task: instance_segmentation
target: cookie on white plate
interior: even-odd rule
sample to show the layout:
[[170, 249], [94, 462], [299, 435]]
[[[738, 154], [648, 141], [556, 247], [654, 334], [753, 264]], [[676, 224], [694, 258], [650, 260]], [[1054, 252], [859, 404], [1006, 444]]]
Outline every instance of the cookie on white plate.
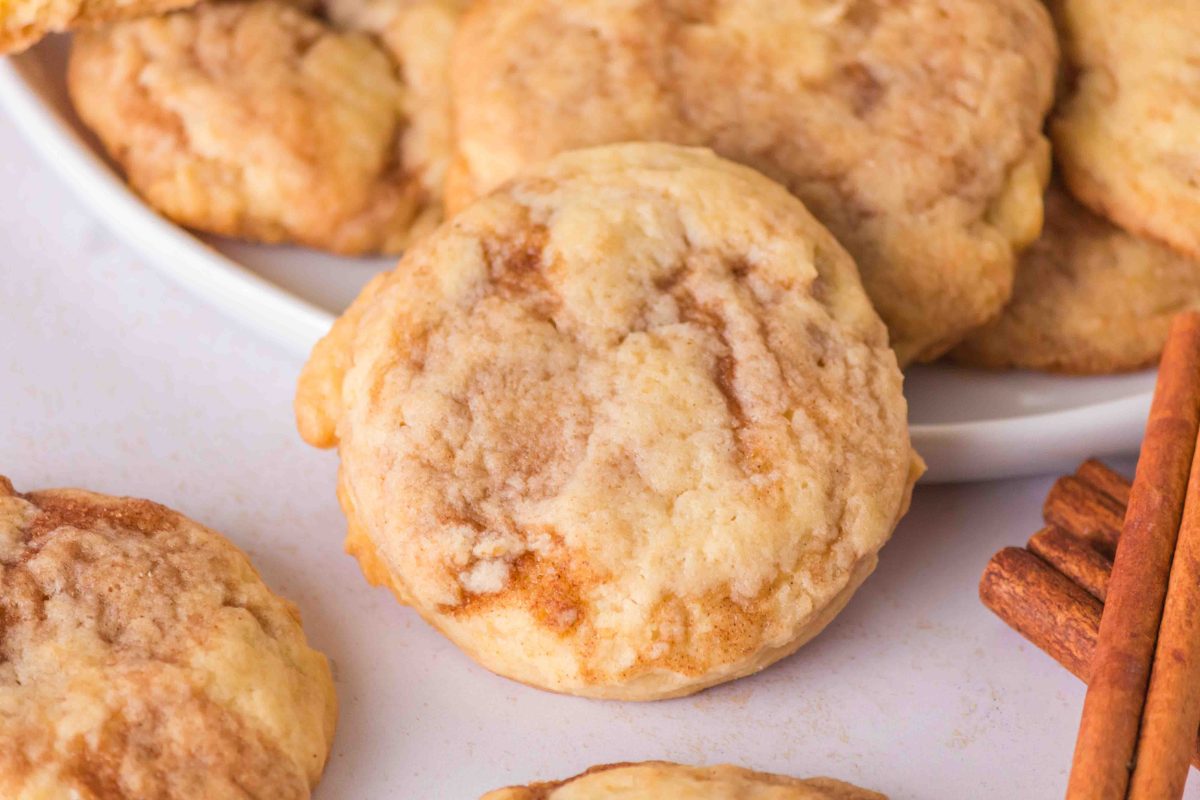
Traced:
[[854, 256], [868, 294], [887, 325], [901, 364], [936, 358], [999, 311], [1010, 294], [1017, 253], [1038, 236], [1049, 151], [1041, 130], [1052, 100], [1058, 52], [1050, 16], [1038, 0], [956, 0], [863, 1], [685, 0], [681, 2], [586, 0], [484, 0], [467, 11], [454, 44], [450, 72], [455, 114], [453, 155], [445, 193], [450, 212], [533, 164], [564, 150], [627, 141], [660, 141], [707, 146], [723, 156], [753, 167], [787, 186]]
[[1065, 93], [1058, 100], [1050, 128], [1057, 161], [1073, 194], [1088, 206], [1130, 232], [1160, 240], [1195, 259], [1200, 259], [1200, 5], [1194, 0], [1160, 0], [1150, 3], [1115, 3], [1104, 0], [1054, 0], [1048, 4], [1056, 15], [1066, 67]]
[[367, 33], [336, 28], [327, 19], [280, 0], [211, 3], [158, 18], [142, 19], [76, 35], [71, 52], [67, 81], [75, 108], [138, 193], [165, 216], [185, 226], [210, 233], [269, 243], [292, 242], [343, 254], [395, 253], [437, 224], [441, 198], [429, 188], [441, 180], [426, 172], [417, 154], [405, 151], [412, 120], [420, 114], [385, 44]]
[[1023, 368], [1082, 374], [1102, 374], [1140, 369], [1156, 363], [1165, 344], [1171, 318], [1181, 310], [1200, 307], [1200, 263], [1155, 240], [1129, 233], [1088, 211], [1055, 182], [1046, 198], [1046, 224], [1041, 237], [1020, 259], [1012, 301], [997, 318], [970, 335], [950, 355], [960, 363], [991, 368]]

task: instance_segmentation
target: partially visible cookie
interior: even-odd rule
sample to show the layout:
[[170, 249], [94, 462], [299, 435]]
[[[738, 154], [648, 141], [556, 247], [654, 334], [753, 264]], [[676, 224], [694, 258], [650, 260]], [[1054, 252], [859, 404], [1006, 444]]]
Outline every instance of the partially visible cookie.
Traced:
[[1035, 239], [1041, 227], [1041, 199], [1048, 173], [1048, 147], [1040, 132], [1052, 98], [1057, 52], [1050, 16], [1038, 0], [962, 0], [774, 2], [770, 0], [682, 0], [678, 2], [586, 0], [483, 0], [468, 11], [454, 46], [451, 70], [455, 118], [455, 149], [447, 184], [447, 207], [451, 212], [533, 163], [565, 150], [634, 139], [711, 146], [718, 154], [758, 169], [788, 187], [854, 256], [869, 295], [887, 325], [900, 362], [935, 358], [999, 311], [1009, 296], [1017, 251]]
[[19, 494], [0, 476], [0, 796], [7, 798], [92, 798], [108, 800], [305, 800], [319, 779], [329, 750], [336, 717], [334, 689], [326, 659], [307, 645], [296, 609], [265, 586], [246, 557], [223, 537], [156, 503], [64, 488]]
[[115, 21], [160, 14], [194, 5], [198, 0], [6, 0], [0, 4], [0, 54], [19, 52], [32, 45], [48, 34]]
[[428, 230], [437, 221], [451, 147], [451, 111], [448, 66], [452, 42], [461, 16], [471, 0], [326, 0], [324, 6], [331, 21], [343, 29], [365, 31], [377, 36], [391, 54], [399, 69], [403, 90], [403, 108], [406, 121], [401, 150], [406, 172], [419, 180], [430, 208], [429, 218], [422, 221], [421, 232]]
[[495, 790], [484, 795], [480, 800], [667, 800], [828, 800], [888, 800], [884, 795], [829, 778], [798, 779], [780, 775], [752, 771], [729, 765], [698, 767], [655, 761], [600, 766], [568, 779]]
[[993, 368], [1015, 367], [1074, 373], [1108, 373], [1136, 369], [1154, 364], [1162, 350], [1172, 315], [1183, 309], [1200, 307], [1200, 264], [1153, 240], [1126, 233], [1078, 204], [1055, 183], [1046, 197], [1046, 225], [1040, 240], [1021, 258], [1012, 300], [998, 318], [975, 332], [951, 353], [960, 363]]
[[1158, 239], [1200, 260], [1200, 3], [1195, 0], [1157, 0], [1153, 2], [1112, 2], [1108, 0], [1054, 0], [1050, 4], [1056, 16], [1067, 66], [1066, 96], [1060, 98], [1051, 127], [1056, 159], [1074, 195], [1126, 230]]
[[163, 214], [184, 225], [207, 232], [266, 242], [294, 242], [346, 254], [398, 252], [418, 233], [432, 226], [440, 213], [422, 175], [405, 162], [402, 152], [407, 127], [404, 89], [389, 55], [375, 39], [364, 33], [337, 31], [323, 20], [280, 0], [253, 0], [212, 4], [158, 18], [137, 20], [78, 35], [72, 47], [68, 78], [71, 97], [79, 114], [124, 171], [132, 186]]
[[301, 433], [311, 444], [340, 447], [339, 497], [351, 526], [347, 544], [372, 582], [385, 584], [485, 667], [531, 685], [586, 696], [645, 700], [686, 694], [757, 671], [793, 652], [831, 621], [870, 572], [906, 505], [921, 464], [909, 442], [901, 373], [848, 254], [785, 189], [754, 171], [702, 151], [661, 144], [632, 144], [565, 153], [531, 170], [464, 211], [405, 254], [396, 270], [375, 279], [315, 349], [301, 376], [295, 404]]

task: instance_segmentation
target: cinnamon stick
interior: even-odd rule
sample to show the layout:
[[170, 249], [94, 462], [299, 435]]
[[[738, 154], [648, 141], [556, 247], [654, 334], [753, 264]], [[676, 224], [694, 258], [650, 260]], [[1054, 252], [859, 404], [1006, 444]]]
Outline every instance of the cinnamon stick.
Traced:
[[1077, 476], [1063, 476], [1054, 483], [1043, 507], [1043, 516], [1047, 523], [1090, 541], [1101, 551], [1111, 555], [1116, 550], [1116, 543], [1120, 535], [1125, 511], [1124, 504], [1099, 489], [1092, 483]]
[[1068, 785], [1067, 800], [1124, 800], [1129, 781], [1129, 769], [1134, 753], [1178, 529], [1200, 421], [1200, 313], [1190, 312], [1175, 316], [1160, 363], [1158, 379], [1107, 594]]
[[1048, 654], [1075, 675], [1086, 682], [1100, 625], [1102, 606], [1100, 602], [1037, 556], [1021, 548], [1009, 547], [997, 553], [987, 565], [980, 583], [979, 594], [983, 603], [1033, 644]]
[[1050, 526], [1041, 530], [1029, 540], [1027, 548], [1102, 603], [1105, 599], [1113, 562], [1086, 541], [1057, 527]]
[[1129, 800], [1167, 800], [1182, 797], [1188, 774], [1191, 738], [1200, 723], [1200, 458], [1193, 461], [1178, 539], [1174, 553], [1137, 746], [1135, 764], [1129, 787]]
[[1076, 477], [1085, 483], [1090, 485], [1114, 500], [1119, 504], [1122, 518], [1124, 514], [1124, 508], [1128, 503], [1131, 484], [1126, 477], [1116, 472], [1097, 459], [1088, 459], [1082, 463], [1075, 473]]
[[[993, 556], [982, 576], [979, 591], [982, 601], [1007, 624], [1081, 680], [1087, 681], [1089, 668], [1099, 630], [1102, 606], [1097, 600], [1037, 556], [1018, 548], [1006, 548]], [[1200, 743], [1193, 734], [1183, 738], [1194, 743], [1190, 762], [1200, 768]]]

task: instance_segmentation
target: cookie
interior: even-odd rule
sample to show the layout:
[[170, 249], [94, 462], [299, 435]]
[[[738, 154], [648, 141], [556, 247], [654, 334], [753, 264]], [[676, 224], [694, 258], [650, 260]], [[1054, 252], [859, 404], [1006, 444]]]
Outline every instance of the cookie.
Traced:
[[801, 779], [753, 771], [729, 765], [695, 767], [665, 762], [602, 765], [563, 781], [535, 783], [525, 787], [512, 787], [489, 792], [480, 800], [658, 800], [663, 797], [681, 800], [887, 800], [884, 795], [829, 778]]
[[440, 218], [440, 206], [451, 144], [451, 116], [448, 65], [451, 46], [461, 15], [469, 0], [326, 0], [325, 7], [330, 20], [343, 29], [366, 31], [376, 36], [390, 52], [398, 66], [404, 90], [403, 112], [407, 123], [402, 136], [401, 151], [407, 173], [416, 176], [427, 199], [428, 219], [423, 219], [420, 232], [428, 231]]
[[296, 609], [265, 586], [245, 556], [223, 537], [156, 503], [65, 488], [19, 494], [0, 476], [0, 767], [0, 796], [8, 798], [103, 798], [107, 800], [298, 800], [309, 797], [328, 755], [336, 716], [334, 690], [326, 658], [307, 646]]
[[347, 544], [371, 581], [386, 585], [480, 663], [501, 675], [551, 690], [595, 697], [649, 699], [682, 695], [759, 670], [792, 652], [827, 625], [870, 571], [903, 511], [921, 463], [910, 447], [899, 369], [848, 255], [785, 189], [755, 172], [702, 151], [661, 144], [628, 144], [567, 153], [535, 168], [467, 209], [405, 254], [395, 271], [377, 277], [315, 349], [298, 385], [296, 411], [303, 438], [318, 446], [338, 445], [341, 459], [339, 495], [351, 527]]
[[0, 54], [19, 52], [34, 44], [48, 34], [84, 27], [91, 27], [110, 22], [160, 14], [194, 5], [196, 0], [7, 0], [0, 4]]
[[1193, 258], [1200, 259], [1200, 4], [1194, 0], [1167, 0], [1151, 3], [1114, 3], [1101, 0], [1055, 0], [1051, 4], [1058, 24], [1067, 71], [1066, 89], [1057, 106], [1051, 127], [1056, 159], [1073, 194], [1098, 213], [1131, 232], [1161, 240]]
[[722, 156], [750, 165], [786, 185], [854, 256], [871, 299], [886, 323], [901, 363], [936, 357], [1000, 310], [1010, 294], [1017, 251], [1035, 239], [1041, 227], [1041, 200], [1048, 173], [1048, 149], [1040, 130], [1052, 99], [1057, 52], [1050, 17], [1037, 0], [942, 0], [780, 3], [763, 0], [630, 1], [482, 0], [466, 14], [452, 54], [451, 78], [455, 105], [455, 146], [447, 188], [448, 209], [455, 209], [542, 158], [573, 148], [630, 140], [658, 140], [711, 147]]
[[1165, 342], [1171, 317], [1180, 310], [1200, 307], [1200, 264], [1157, 242], [1127, 233], [1087, 211], [1055, 183], [1046, 197], [1046, 226], [1040, 239], [1020, 260], [1012, 301], [998, 318], [969, 336], [951, 355], [961, 363], [992, 368], [1024, 368], [1073, 373], [1108, 373], [1138, 369], [1156, 363]]
[[338, 31], [320, 18], [279, 0], [216, 3], [158, 18], [137, 20], [75, 37], [67, 76], [71, 97], [80, 117], [95, 133], [134, 187], [151, 205], [176, 222], [201, 231], [265, 242], [293, 242], [345, 254], [399, 252], [415, 235], [432, 227], [440, 213], [420, 171], [405, 161], [401, 153], [406, 130], [405, 91], [390, 56], [374, 38], [364, 33]]

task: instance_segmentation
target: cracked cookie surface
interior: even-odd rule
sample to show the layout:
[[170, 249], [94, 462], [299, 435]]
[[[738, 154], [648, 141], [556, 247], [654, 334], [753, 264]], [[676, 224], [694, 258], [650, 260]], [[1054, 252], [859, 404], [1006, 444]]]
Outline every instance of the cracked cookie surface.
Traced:
[[231, 800], [308, 798], [321, 773], [330, 747], [336, 713], [334, 691], [326, 659], [307, 646], [295, 607], [270, 592], [242, 553], [219, 535], [156, 503], [65, 488], [19, 494], [0, 476], [0, 795], [11, 800], [70, 798], [117, 800]]
[[999, 317], [972, 334], [951, 355], [960, 363], [993, 368], [1015, 367], [1074, 373], [1107, 373], [1137, 369], [1155, 364], [1164, 346], [1171, 317], [1183, 309], [1200, 307], [1200, 264], [1156, 241], [1125, 232], [1081, 206], [1060, 186], [1053, 183], [1046, 199], [1046, 225], [1041, 237], [1020, 259], [1012, 300]]
[[1195, 0], [1164, 0], [1152, 3], [1114, 3], [1101, 0], [1052, 0], [1067, 70], [1066, 93], [1059, 101], [1050, 127], [1057, 161], [1075, 197], [1130, 232], [1156, 238], [1200, 260], [1200, 3]]
[[777, 3], [766, 0], [674, 0], [667, 2], [484, 0], [468, 10], [455, 45], [451, 71], [455, 108], [455, 148], [446, 190], [451, 212], [534, 162], [566, 149], [631, 140], [656, 140], [708, 146], [725, 157], [747, 164], [788, 186], [851, 252], [901, 361], [934, 358], [1000, 310], [1010, 292], [1016, 251], [1037, 237], [1049, 156], [1040, 130], [1051, 101], [1057, 52], [1049, 16], [1037, 0], [922, 0], [906, 3], [842, 0]]
[[316, 16], [277, 0], [215, 3], [158, 18], [132, 21], [77, 35], [72, 47], [67, 80], [74, 106], [134, 187], [150, 204], [177, 223], [207, 232], [266, 242], [293, 242], [345, 254], [399, 252], [413, 237], [431, 228], [439, 217], [438, 201], [424, 185], [433, 181], [403, 152], [407, 123], [404, 86], [385, 48], [367, 33], [338, 31]]
[[663, 797], [678, 800], [887, 800], [884, 795], [829, 778], [800, 779], [749, 770], [729, 765], [696, 767], [666, 762], [602, 765], [563, 781], [546, 782], [497, 790], [484, 795], [480, 800], [658, 800]]
[[492, 671], [541, 687], [591, 696], [647, 699], [684, 694], [755, 671], [793, 651], [830, 621], [865, 577], [906, 506], [920, 462], [910, 448], [901, 379], [882, 324], [864, 294], [850, 257], [786, 190], [753, 171], [701, 151], [666, 145], [624, 145], [563, 154], [470, 207], [404, 256], [396, 270], [376, 278], [316, 348], [302, 375], [296, 401], [299, 428], [308, 442], [341, 450], [339, 495], [351, 526], [348, 546], [373, 582], [383, 583]]

